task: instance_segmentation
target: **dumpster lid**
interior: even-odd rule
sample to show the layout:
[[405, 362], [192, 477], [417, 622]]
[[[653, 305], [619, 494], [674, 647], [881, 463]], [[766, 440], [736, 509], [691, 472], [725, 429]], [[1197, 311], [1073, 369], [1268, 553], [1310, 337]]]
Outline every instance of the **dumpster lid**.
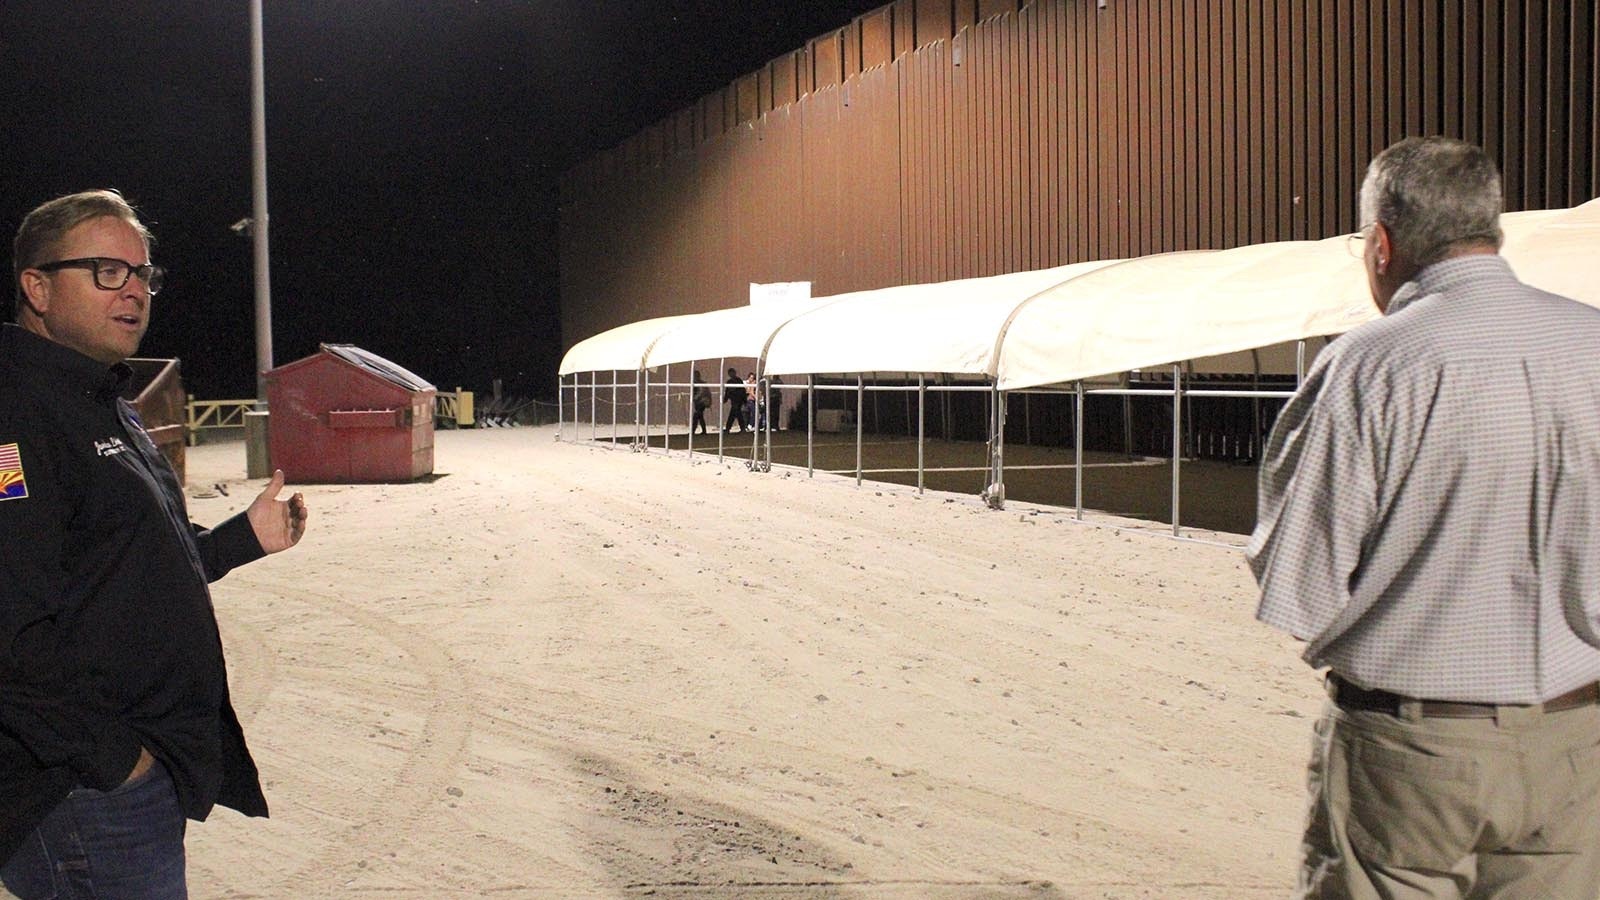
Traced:
[[335, 355], [353, 365], [372, 372], [389, 381], [411, 390], [422, 391], [435, 390], [435, 386], [416, 374], [380, 356], [350, 344], [329, 344], [325, 343], [320, 345], [323, 350]]

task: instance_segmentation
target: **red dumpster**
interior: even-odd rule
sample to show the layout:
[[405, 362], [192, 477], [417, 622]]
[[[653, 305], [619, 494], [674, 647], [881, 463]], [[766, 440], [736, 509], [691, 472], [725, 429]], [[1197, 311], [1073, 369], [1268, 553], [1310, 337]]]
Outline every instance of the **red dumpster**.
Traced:
[[349, 344], [322, 344], [318, 353], [266, 372], [269, 415], [268, 442], [272, 467], [282, 469], [289, 482], [336, 483], [408, 481], [428, 475], [433, 472], [433, 412], [436, 389], [422, 378], [382, 357]]

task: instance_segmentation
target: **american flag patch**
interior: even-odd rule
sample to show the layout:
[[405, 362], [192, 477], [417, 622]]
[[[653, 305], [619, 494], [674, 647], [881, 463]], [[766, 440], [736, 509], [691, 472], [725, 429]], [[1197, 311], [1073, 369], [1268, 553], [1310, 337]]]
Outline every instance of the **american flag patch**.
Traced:
[[0, 501], [24, 498], [28, 496], [27, 488], [18, 443], [0, 444]]

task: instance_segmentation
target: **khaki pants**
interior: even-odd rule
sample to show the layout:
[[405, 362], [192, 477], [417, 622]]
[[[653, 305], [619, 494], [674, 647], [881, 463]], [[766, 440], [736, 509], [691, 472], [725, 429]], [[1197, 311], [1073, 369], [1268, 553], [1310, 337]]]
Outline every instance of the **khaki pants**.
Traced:
[[1600, 897], [1600, 707], [1591, 705], [1554, 713], [1504, 706], [1497, 718], [1423, 718], [1411, 702], [1396, 716], [1381, 712], [1343, 710], [1330, 701], [1316, 730], [1308, 778], [1310, 806], [1296, 897], [1401, 900], [1468, 898], [1483, 900], [1595, 900]]

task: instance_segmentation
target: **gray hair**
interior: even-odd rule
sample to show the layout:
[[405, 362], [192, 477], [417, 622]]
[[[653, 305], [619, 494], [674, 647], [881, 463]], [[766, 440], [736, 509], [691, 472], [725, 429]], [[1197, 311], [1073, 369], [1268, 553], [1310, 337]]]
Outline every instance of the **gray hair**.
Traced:
[[1388, 147], [1370, 162], [1360, 193], [1360, 211], [1363, 224], [1383, 223], [1390, 233], [1397, 252], [1420, 268], [1432, 264], [1467, 246], [1499, 247], [1503, 239], [1498, 219], [1503, 207], [1501, 177], [1494, 163], [1480, 147], [1458, 140], [1437, 136], [1408, 138]]
[[135, 228], [147, 245], [152, 242], [152, 236], [135, 211], [117, 191], [108, 189], [81, 192], [53, 199], [32, 210], [23, 220], [14, 239], [13, 252], [13, 280], [16, 302], [23, 300], [20, 276], [23, 271], [50, 261], [68, 232], [78, 225], [90, 220], [108, 216], [123, 220]]

